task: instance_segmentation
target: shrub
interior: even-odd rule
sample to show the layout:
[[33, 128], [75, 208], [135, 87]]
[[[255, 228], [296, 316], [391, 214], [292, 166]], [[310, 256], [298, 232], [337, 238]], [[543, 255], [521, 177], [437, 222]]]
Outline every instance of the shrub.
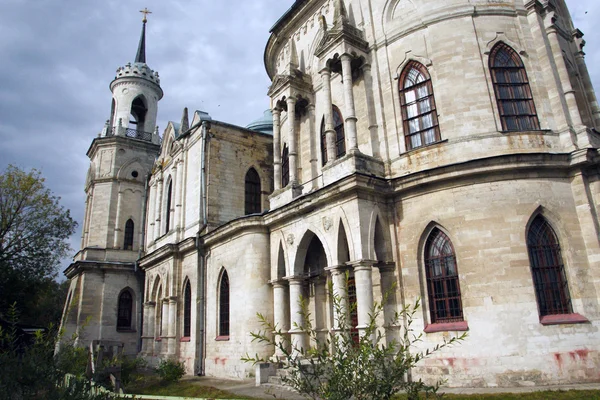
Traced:
[[183, 362], [179, 362], [169, 359], [165, 359], [160, 361], [156, 371], [162, 380], [166, 382], [173, 382], [177, 381], [181, 379], [185, 373], [185, 367]]
[[[252, 334], [253, 339], [275, 347], [283, 356], [281, 366], [288, 371], [282, 378], [282, 382], [309, 398], [335, 400], [339, 399], [374, 400], [391, 399], [393, 395], [401, 391], [406, 392], [410, 400], [419, 399], [419, 393], [435, 396], [442, 381], [430, 386], [419, 380], [409, 379], [411, 369], [424, 358], [465, 338], [466, 334], [446, 340], [430, 349], [423, 351], [414, 351], [414, 344], [421, 341], [422, 333], [416, 334], [412, 328], [414, 317], [420, 305], [418, 299], [415, 305], [408, 305], [395, 315], [392, 325], [402, 325], [400, 338], [387, 343], [376, 322], [383, 311], [383, 303], [375, 303], [371, 311], [368, 325], [356, 343], [349, 323], [351, 314], [357, 304], [349, 304], [347, 293], [335, 293], [330, 282], [328, 291], [333, 294], [333, 305], [339, 329], [329, 332], [325, 339], [321, 339], [320, 332], [312, 326], [305, 299], [300, 299], [301, 313], [305, 322], [304, 326], [293, 325], [305, 334], [312, 344], [306, 348], [295, 348], [288, 336], [262, 316], [257, 314], [265, 330]], [[246, 355], [241, 360], [254, 363], [272, 361], [255, 356]]]

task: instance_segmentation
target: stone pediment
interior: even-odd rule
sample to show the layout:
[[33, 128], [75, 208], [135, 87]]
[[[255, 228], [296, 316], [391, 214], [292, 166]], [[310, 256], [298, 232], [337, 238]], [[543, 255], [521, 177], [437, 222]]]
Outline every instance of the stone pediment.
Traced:
[[290, 74], [279, 74], [275, 76], [268, 91], [268, 96], [275, 97], [274, 95], [288, 88], [292, 88], [298, 91], [309, 93], [312, 91], [312, 80], [309, 75], [305, 74], [298, 69], [289, 70]]
[[328, 52], [335, 46], [341, 43], [345, 43], [350, 45], [353, 47], [366, 53], [368, 52], [368, 44], [364, 39], [364, 35], [362, 31], [346, 22], [339, 28], [335, 27], [325, 32], [315, 51], [315, 55], [320, 58]]

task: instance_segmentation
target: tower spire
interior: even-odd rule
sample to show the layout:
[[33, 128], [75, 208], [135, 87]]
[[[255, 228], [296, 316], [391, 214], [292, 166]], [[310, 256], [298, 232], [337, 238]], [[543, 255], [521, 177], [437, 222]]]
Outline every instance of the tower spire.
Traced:
[[145, 32], [147, 20], [147, 14], [151, 13], [147, 8], [143, 8], [145, 9], [139, 11], [144, 15], [142, 20], [143, 24], [141, 35], [135, 59], [135, 63], [146, 63], [145, 48]]

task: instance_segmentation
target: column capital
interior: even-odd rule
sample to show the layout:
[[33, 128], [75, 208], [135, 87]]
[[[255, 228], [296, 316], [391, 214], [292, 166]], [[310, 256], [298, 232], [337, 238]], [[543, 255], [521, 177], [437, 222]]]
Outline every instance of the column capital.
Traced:
[[290, 285], [300, 285], [305, 283], [306, 281], [306, 277], [302, 275], [292, 275], [294, 276], [284, 277], [283, 279], [289, 282]]
[[169, 302], [177, 302], [178, 298], [178, 296], [169, 296], [168, 298]]
[[345, 53], [344, 53], [340, 55], [340, 60], [343, 61], [350, 61], [354, 58], [351, 54]]
[[152, 301], [147, 301], [149, 302], [145, 302], [144, 305], [144, 306], [149, 307], [154, 307], [156, 304], [156, 302]]
[[347, 264], [352, 267], [355, 271], [360, 270], [370, 269], [378, 263], [378, 261], [376, 260], [363, 259], [361, 260], [357, 260], [348, 262]]
[[321, 75], [331, 75], [331, 71], [330, 67], [326, 66], [319, 71], [320, 76]]
[[374, 265], [376, 267], [381, 271], [379, 272], [385, 272], [394, 271], [396, 266], [396, 263], [392, 261], [387, 262], [383, 261], [381, 261]]
[[341, 274], [345, 274], [346, 272], [352, 268], [348, 265], [344, 264], [339, 264], [341, 265], [336, 265], [330, 266], [325, 268], [325, 271], [328, 272], [333, 275]]
[[271, 111], [274, 117], [275, 115], [279, 116], [281, 112], [282, 111], [280, 107], [273, 107], [271, 110]]
[[285, 279], [281, 278], [273, 280], [270, 280], [267, 282], [273, 286], [273, 287], [282, 288], [288, 286], [289, 282]]

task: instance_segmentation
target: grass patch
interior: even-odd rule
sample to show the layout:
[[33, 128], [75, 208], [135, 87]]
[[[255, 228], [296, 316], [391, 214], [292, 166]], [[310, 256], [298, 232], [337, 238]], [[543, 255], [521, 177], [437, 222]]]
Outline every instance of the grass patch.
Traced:
[[223, 399], [248, 399], [248, 397], [241, 397], [229, 392], [225, 391], [209, 386], [205, 386], [195, 383], [187, 381], [167, 382], [161, 381], [157, 376], [147, 376], [142, 379], [130, 384], [126, 388], [126, 393], [131, 394], [158, 395], [163, 396], [198, 397], [202, 398]]
[[[486, 394], [472, 394], [468, 395], [464, 394], [446, 394], [441, 398], [444, 400], [600, 400], [600, 390], [572, 390], [564, 391], [560, 390], [558, 391], [544, 391], [521, 393], [508, 393]], [[406, 395], [400, 395], [393, 398], [396, 400], [405, 400], [407, 399]], [[422, 398], [425, 399], [424, 395]]]

